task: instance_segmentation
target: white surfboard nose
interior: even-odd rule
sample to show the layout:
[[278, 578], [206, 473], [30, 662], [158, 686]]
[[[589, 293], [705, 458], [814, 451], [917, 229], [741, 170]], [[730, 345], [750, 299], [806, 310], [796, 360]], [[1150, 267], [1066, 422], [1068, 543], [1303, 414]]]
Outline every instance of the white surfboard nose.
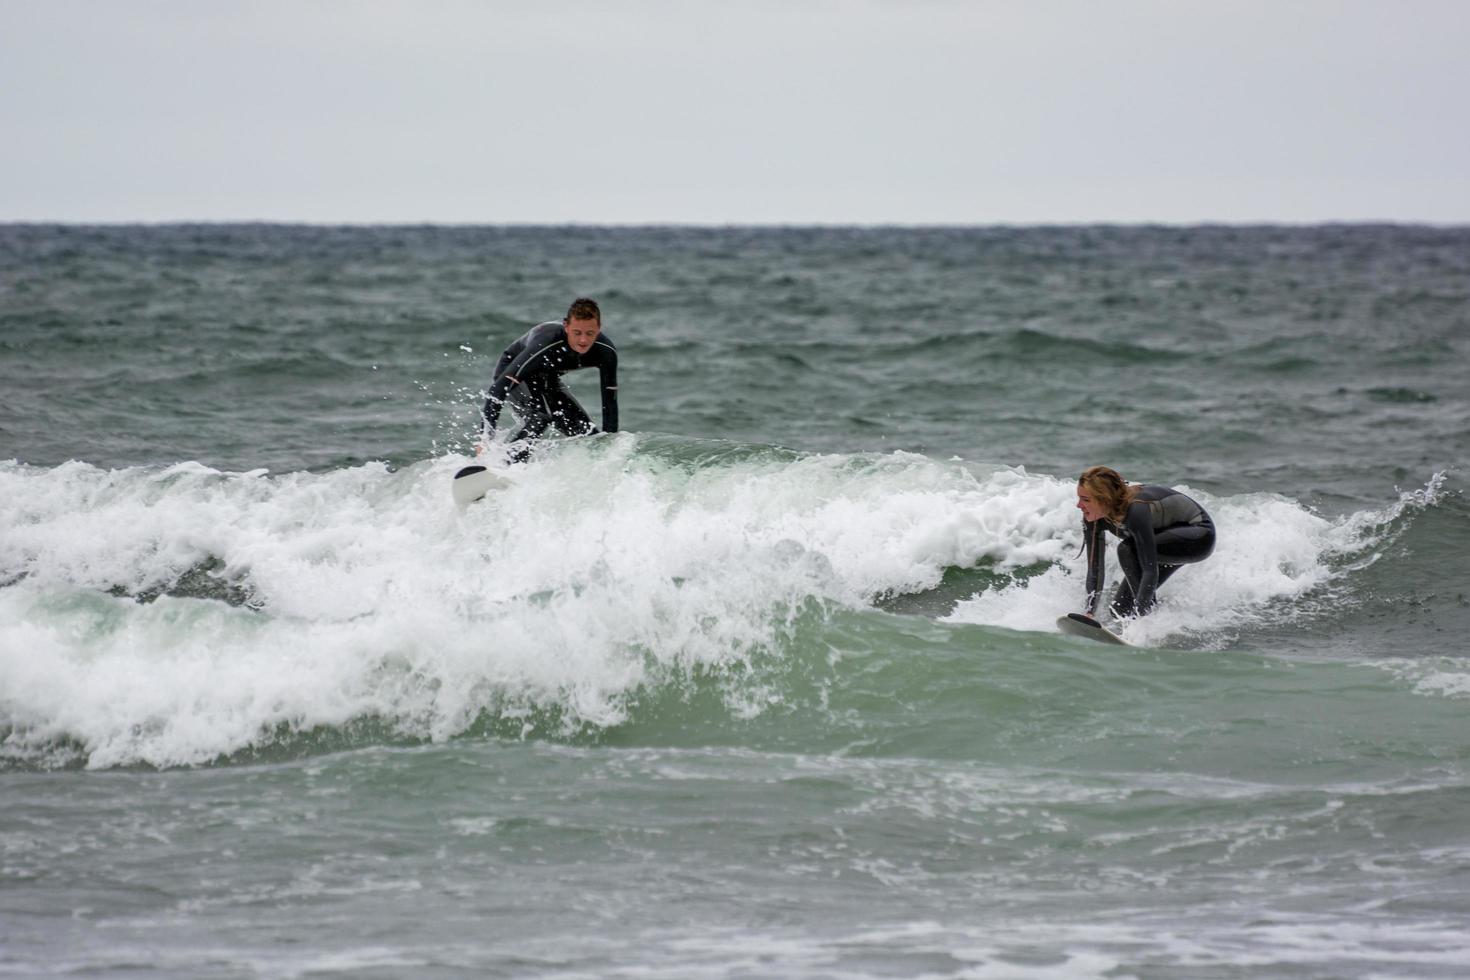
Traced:
[[504, 477], [479, 464], [472, 464], [464, 467], [457, 471], [452, 482], [452, 491], [455, 502], [461, 506], [477, 501], [491, 491], [508, 485], [509, 481]]

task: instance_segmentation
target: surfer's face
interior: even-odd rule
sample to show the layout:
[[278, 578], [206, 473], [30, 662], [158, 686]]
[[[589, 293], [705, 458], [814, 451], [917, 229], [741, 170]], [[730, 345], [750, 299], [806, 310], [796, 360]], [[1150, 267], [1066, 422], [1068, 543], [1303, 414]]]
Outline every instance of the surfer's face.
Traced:
[[584, 354], [590, 350], [597, 338], [600, 331], [600, 321], [593, 319], [570, 319], [564, 322], [568, 345], [579, 354]]
[[1090, 522], [1098, 520], [1104, 516], [1105, 512], [1104, 506], [1088, 493], [1086, 489], [1079, 485], [1077, 491], [1077, 508], [1082, 511], [1085, 520]]

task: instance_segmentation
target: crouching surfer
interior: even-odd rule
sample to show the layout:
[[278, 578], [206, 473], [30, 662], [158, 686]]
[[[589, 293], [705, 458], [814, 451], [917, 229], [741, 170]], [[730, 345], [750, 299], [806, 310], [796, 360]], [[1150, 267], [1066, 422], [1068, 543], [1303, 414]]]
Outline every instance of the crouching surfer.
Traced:
[[1216, 537], [1214, 525], [1206, 511], [1188, 495], [1164, 486], [1128, 484], [1114, 469], [1097, 465], [1082, 472], [1077, 485], [1077, 506], [1084, 518], [1084, 546], [1087, 558], [1086, 613], [1094, 626], [1104, 584], [1106, 531], [1120, 538], [1117, 553], [1125, 579], [1117, 588], [1110, 604], [1111, 613], [1118, 618], [1147, 614], [1155, 605], [1157, 589], [1184, 565], [1202, 562], [1212, 554]]
[[564, 319], [541, 322], [506, 348], [497, 363], [482, 411], [483, 423], [476, 453], [483, 454], [494, 435], [502, 407], [507, 402], [520, 420], [521, 428], [511, 439], [510, 462], [521, 462], [530, 456], [532, 442], [552, 426], [568, 437], [598, 432], [585, 410], [563, 386], [562, 375], [568, 371], [594, 367], [599, 370], [602, 407], [602, 432], [618, 432], [617, 379], [617, 351], [611, 339], [601, 329], [600, 309], [594, 300], [580, 297], [571, 304]]

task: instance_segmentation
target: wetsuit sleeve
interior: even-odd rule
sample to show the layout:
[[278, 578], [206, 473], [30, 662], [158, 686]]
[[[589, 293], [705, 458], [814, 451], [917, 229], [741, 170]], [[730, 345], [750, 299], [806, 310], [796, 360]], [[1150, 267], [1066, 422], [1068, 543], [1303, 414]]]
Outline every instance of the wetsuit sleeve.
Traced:
[[487, 397], [482, 410], [482, 435], [487, 439], [495, 433], [506, 392], [510, 383], [506, 375], [506, 368], [516, 356], [516, 348], [513, 344], [501, 356], [497, 364], [490, 387], [487, 391]]
[[521, 380], [524, 374], [528, 373], [528, 367], [536, 360], [542, 352], [528, 349], [522, 352], [512, 361], [508, 364], [503, 372], [503, 377], [514, 377], [517, 381]]
[[1135, 608], [1139, 615], [1146, 614], [1154, 604], [1159, 575], [1158, 555], [1151, 510], [1145, 502], [1136, 502], [1129, 506], [1125, 520], [1126, 528], [1132, 539], [1140, 569], [1140, 577], [1135, 593]]
[[565, 348], [565, 334], [559, 331], [548, 336], [538, 330], [529, 336], [523, 348], [515, 352], [512, 360], [505, 368], [503, 373], [520, 381], [525, 380], [526, 375], [542, 369], [540, 362], [546, 359], [553, 351]]
[[1088, 615], [1096, 618], [1097, 609], [1105, 582], [1105, 566], [1106, 548], [1101, 522], [1089, 522], [1084, 520], [1084, 544], [1086, 551], [1087, 567], [1086, 586], [1087, 592], [1085, 610]]
[[599, 365], [600, 383], [601, 387], [603, 431], [611, 433], [619, 431], [617, 372], [617, 354], [611, 350]]

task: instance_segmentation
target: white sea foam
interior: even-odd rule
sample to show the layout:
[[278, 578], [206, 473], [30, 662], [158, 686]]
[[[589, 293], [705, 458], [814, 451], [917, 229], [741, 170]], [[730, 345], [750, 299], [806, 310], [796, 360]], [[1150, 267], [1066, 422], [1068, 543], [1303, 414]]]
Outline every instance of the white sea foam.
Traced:
[[1437, 656], [1418, 660], [1395, 660], [1377, 661], [1375, 665], [1392, 674], [1421, 694], [1456, 699], [1470, 699], [1470, 658], [1462, 657]]
[[[274, 728], [305, 729], [376, 716], [420, 736], [443, 738], [461, 731], [487, 708], [507, 713], [553, 705], [569, 725], [616, 725], [651, 669], [720, 665], [769, 647], [809, 599], [863, 606], [877, 594], [931, 589], [947, 568], [988, 560], [1001, 569], [1061, 562], [1029, 581], [963, 602], [953, 620], [1049, 630], [1058, 609], [1075, 608], [1081, 589], [1077, 520], [1069, 481], [904, 454], [761, 458], [698, 469], [638, 451], [640, 437], [626, 434], [562, 447], [512, 474], [512, 486], [463, 511], [452, 505], [447, 484], [463, 457], [447, 457], [392, 472], [380, 463], [320, 474], [224, 474], [196, 464], [109, 471], [74, 462], [50, 470], [0, 462], [0, 646], [0, 726], [9, 728], [5, 752], [26, 756], [70, 739], [91, 765], [197, 763], [249, 746]], [[1287, 499], [1260, 495], [1219, 500], [1200, 495], [1227, 533], [1216, 559], [1169, 582], [1173, 602], [1129, 633], [1145, 642], [1157, 632], [1214, 628], [1331, 579], [1326, 557], [1348, 548], [1362, 528], [1321, 518]], [[192, 570], [194, 586], [181, 595], [139, 602]]]
[[[809, 596], [853, 605], [882, 590], [908, 591], [934, 585], [948, 564], [969, 564], [987, 553], [1026, 559], [1050, 547], [1028, 527], [1042, 509], [1030, 500], [1019, 519], [1005, 520], [1006, 499], [1024, 499], [1029, 477], [1011, 470], [979, 475], [919, 457], [811, 457], [691, 471], [634, 453], [638, 438], [626, 435], [593, 448], [570, 446], [514, 473], [511, 487], [462, 512], [449, 502], [448, 479], [462, 458], [446, 458], [392, 473], [379, 464], [322, 474], [223, 474], [198, 465], [107, 471], [75, 463], [49, 470], [7, 464], [0, 468], [0, 517], [6, 532], [0, 558], [0, 603], [0, 699], [12, 754], [70, 737], [94, 767], [140, 761], [166, 765], [203, 761], [253, 743], [263, 730], [336, 725], [374, 715], [433, 738], [455, 734], [487, 706], [554, 705], [573, 723], [615, 724], [651, 665], [689, 666], [737, 660], [770, 643]], [[247, 606], [184, 596], [139, 603], [131, 597], [168, 586], [189, 570], [250, 599]]]

